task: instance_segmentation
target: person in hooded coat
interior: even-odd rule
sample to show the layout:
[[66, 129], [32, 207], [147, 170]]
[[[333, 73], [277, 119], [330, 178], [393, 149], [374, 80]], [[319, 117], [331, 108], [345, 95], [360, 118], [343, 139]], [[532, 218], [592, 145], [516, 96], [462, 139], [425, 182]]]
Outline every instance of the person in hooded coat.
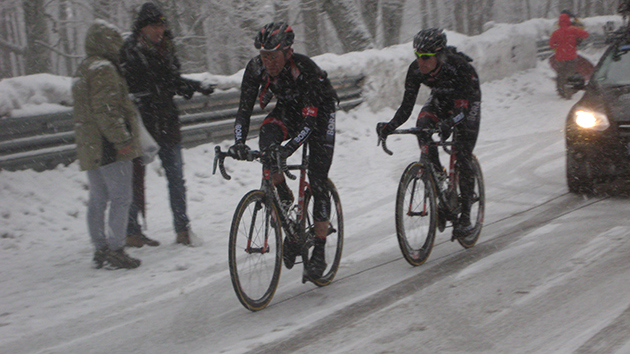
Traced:
[[[87, 217], [89, 233], [96, 250], [93, 259], [96, 268], [101, 268], [105, 265], [115, 268], [136, 268], [141, 264], [140, 260], [130, 257], [124, 250], [126, 238], [127, 217], [132, 195], [132, 159], [141, 155], [138, 134], [138, 118], [128, 92], [127, 86], [119, 68], [119, 53], [123, 40], [117, 29], [105, 21], [97, 20], [88, 30], [85, 41], [85, 49], [87, 56], [80, 65], [73, 80], [72, 91], [74, 102], [73, 116], [78, 158], [80, 169], [87, 171], [89, 194]], [[109, 202], [109, 209], [107, 227], [105, 223], [105, 214]]]
[[559, 17], [559, 28], [553, 32], [549, 40], [549, 45], [555, 52], [554, 56], [557, 63], [557, 74], [556, 85], [558, 93], [561, 97], [570, 98], [571, 93], [566, 90], [566, 85], [569, 77], [576, 72], [578, 59], [577, 48], [578, 40], [588, 38], [588, 32], [571, 24], [571, 19], [570, 15], [566, 13], [562, 13]]
[[[131, 35], [126, 39], [121, 50], [121, 66], [131, 92], [134, 96], [144, 124], [150, 134], [160, 147], [158, 154], [167, 177], [171, 209], [173, 213], [173, 222], [176, 235], [176, 244], [191, 245], [191, 232], [187, 212], [185, 183], [183, 169], [181, 125], [176, 104], [173, 100], [174, 95], [180, 95], [187, 99], [191, 98], [196, 91], [207, 95], [213, 92], [212, 86], [204, 86], [200, 82], [182, 77], [180, 71], [180, 63], [176, 55], [171, 33], [168, 29], [166, 19], [162, 11], [154, 3], [148, 2], [142, 5], [135, 21]], [[145, 168], [139, 159], [134, 161], [134, 201], [130, 209], [127, 237], [127, 245], [133, 247], [158, 246], [159, 242], [143, 234], [138, 219], [139, 212], [144, 212], [144, 177]]]

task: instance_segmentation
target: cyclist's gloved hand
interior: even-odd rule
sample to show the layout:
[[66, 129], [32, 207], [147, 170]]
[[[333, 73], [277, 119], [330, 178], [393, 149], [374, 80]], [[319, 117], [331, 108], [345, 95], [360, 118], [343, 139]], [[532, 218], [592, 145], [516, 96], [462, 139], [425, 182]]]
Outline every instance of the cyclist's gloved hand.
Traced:
[[291, 148], [285, 145], [285, 146], [280, 145], [276, 145], [272, 150], [272, 157], [275, 162], [279, 159], [284, 162], [288, 157], [292, 155], [293, 151]]
[[439, 134], [442, 141], [447, 140], [450, 136], [452, 132], [453, 128], [453, 123], [451, 119], [449, 118], [450, 119], [445, 119], [441, 120], [438, 124]]
[[379, 138], [380, 139], [386, 139], [386, 138], [393, 130], [389, 124], [385, 122], [379, 122], [376, 127], [376, 131]]
[[204, 95], [208, 95], [213, 94], [215, 85], [209, 84], [201, 84], [198, 91]]
[[242, 142], [238, 142], [229, 148], [228, 153], [233, 157], [239, 160], [247, 160], [249, 151], [250, 151], [250, 148]]

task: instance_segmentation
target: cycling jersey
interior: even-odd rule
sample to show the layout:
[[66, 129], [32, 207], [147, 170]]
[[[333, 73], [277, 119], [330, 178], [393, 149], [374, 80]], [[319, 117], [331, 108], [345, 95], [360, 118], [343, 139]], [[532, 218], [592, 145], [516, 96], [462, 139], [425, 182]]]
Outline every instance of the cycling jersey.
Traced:
[[430, 110], [437, 120], [452, 119], [455, 126], [465, 121], [468, 129], [478, 129], [479, 123], [479, 112], [481, 97], [481, 91], [478, 76], [475, 69], [470, 63], [471, 59], [463, 53], [457, 52], [454, 47], [447, 47], [444, 60], [435, 76], [431, 74], [421, 74], [418, 63], [415, 59], [409, 67], [405, 81], [405, 91], [402, 102], [394, 117], [388, 125], [391, 130], [396, 128], [408, 120], [414, 108], [421, 83], [431, 88], [431, 96], [425, 105], [424, 111]]
[[273, 144], [278, 144], [286, 140], [291, 139], [285, 146], [292, 152], [307, 141], [309, 146], [309, 179], [314, 199], [314, 221], [327, 221], [329, 217], [330, 200], [327, 188], [328, 172], [331, 166], [335, 139], [335, 107], [338, 97], [327, 76], [326, 72], [322, 70], [307, 56], [294, 53], [278, 76], [273, 78], [266, 72], [260, 56], [253, 57], [246, 67], [241, 87], [241, 98], [234, 126], [235, 142], [245, 142], [248, 135], [251, 115], [257, 100], [262, 109], [276, 96], [276, 104], [273, 110], [268, 114], [260, 128], [259, 135], [259, 144], [261, 152]]

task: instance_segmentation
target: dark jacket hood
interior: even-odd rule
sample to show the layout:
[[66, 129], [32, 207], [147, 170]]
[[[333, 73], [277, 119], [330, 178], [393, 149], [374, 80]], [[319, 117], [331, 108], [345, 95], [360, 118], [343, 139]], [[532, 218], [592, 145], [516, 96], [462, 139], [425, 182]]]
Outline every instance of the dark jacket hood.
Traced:
[[144, 27], [151, 24], [161, 23], [166, 24], [166, 19], [162, 11], [154, 3], [148, 2], [142, 5], [140, 9], [137, 17], [134, 23], [133, 28], [134, 32], [138, 32]]

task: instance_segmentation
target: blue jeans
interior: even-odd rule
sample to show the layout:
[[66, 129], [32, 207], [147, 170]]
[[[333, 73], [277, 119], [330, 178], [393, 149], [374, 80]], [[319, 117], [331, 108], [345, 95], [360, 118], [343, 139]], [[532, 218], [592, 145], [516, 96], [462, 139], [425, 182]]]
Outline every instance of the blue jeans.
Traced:
[[[125, 230], [127, 226], [127, 216], [132, 197], [132, 161], [118, 161], [113, 163], [87, 171], [89, 187], [89, 195], [87, 215], [88, 228], [91, 239], [96, 249], [102, 250], [106, 248], [117, 250], [125, 247]], [[107, 226], [105, 220], [108, 203], [109, 207]]]
[[[187, 214], [185, 181], [183, 174], [183, 165], [182, 150], [181, 143], [173, 147], [161, 147], [158, 153], [167, 178], [170, 200], [170, 204], [173, 215], [173, 220], [175, 232], [177, 233], [188, 230], [189, 220]], [[136, 203], [132, 203], [129, 212], [129, 221], [127, 233], [139, 235], [142, 230], [138, 221], [138, 215], [140, 207]]]

